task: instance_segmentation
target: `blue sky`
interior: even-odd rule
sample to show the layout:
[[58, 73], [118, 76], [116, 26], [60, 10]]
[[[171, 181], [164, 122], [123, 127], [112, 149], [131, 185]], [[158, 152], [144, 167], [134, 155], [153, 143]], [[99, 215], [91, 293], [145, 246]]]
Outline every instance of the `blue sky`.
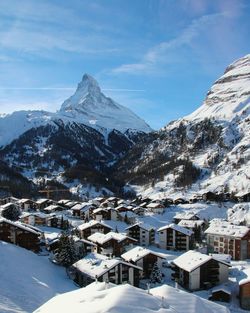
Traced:
[[170, 121], [181, 117], [190, 113], [200, 105], [212, 83], [222, 74], [226, 66], [236, 59], [250, 53], [250, 1], [242, 0], [107, 0], [97, 1], [73, 0], [69, 1], [57, 0], [44, 1], [28, 0], [0, 0], [0, 114], [23, 109], [42, 109], [52, 111], [58, 110], [62, 102], [72, 94], [78, 82], [85, 72], [94, 76], [106, 94], [118, 102], [128, 107], [148, 122], [152, 128], [158, 129]]

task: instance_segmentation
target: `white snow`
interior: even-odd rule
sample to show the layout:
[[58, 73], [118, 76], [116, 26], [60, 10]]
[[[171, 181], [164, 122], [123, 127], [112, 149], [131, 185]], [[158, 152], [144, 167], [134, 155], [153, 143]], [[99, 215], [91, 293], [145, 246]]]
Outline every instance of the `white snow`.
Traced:
[[225, 236], [236, 238], [241, 238], [245, 236], [249, 231], [249, 228], [245, 226], [243, 226], [233, 225], [228, 222], [224, 221], [223, 222], [219, 220], [214, 220], [216, 221], [211, 221], [209, 228], [204, 232], [207, 234], [211, 234]]
[[56, 295], [76, 289], [76, 288], [72, 282], [67, 276], [64, 269], [53, 264], [44, 256], [39, 256], [25, 249], [0, 241], [0, 313], [30, 313], [43, 303]]
[[165, 257], [161, 254], [153, 251], [144, 247], [138, 246], [135, 247], [121, 255], [121, 256], [125, 261], [130, 262], [136, 262], [142, 258], [148, 255], [148, 254], [152, 254], [157, 256], [158, 257], [163, 258]]
[[80, 313], [84, 312], [89, 313], [137, 313], [141, 312], [150, 313], [198, 313], [229, 313], [229, 310], [224, 307], [191, 294], [178, 290], [166, 285], [151, 289], [149, 294], [144, 290], [142, 290], [127, 284], [117, 286], [112, 284], [106, 285], [103, 283], [92, 283], [92, 284], [80, 290], [61, 295], [52, 299], [33, 313], [53, 313], [57, 312], [64, 313], [68, 313], [70, 308], [70, 313]]
[[188, 272], [192, 272], [194, 270], [198, 267], [202, 265], [212, 259], [212, 256], [207, 255], [193, 250], [190, 250], [178, 257], [173, 261], [174, 264]]

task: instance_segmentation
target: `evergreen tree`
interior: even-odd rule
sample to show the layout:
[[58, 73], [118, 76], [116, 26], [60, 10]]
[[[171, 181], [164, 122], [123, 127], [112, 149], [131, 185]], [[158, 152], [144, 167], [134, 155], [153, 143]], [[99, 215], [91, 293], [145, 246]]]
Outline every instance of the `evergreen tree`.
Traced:
[[19, 209], [15, 206], [9, 206], [9, 207], [3, 210], [1, 214], [3, 215], [1, 216], [12, 221], [16, 221], [18, 220], [21, 213]]
[[161, 271], [159, 267], [157, 262], [155, 262], [155, 263], [152, 270], [150, 278], [150, 283], [161, 283], [162, 281], [162, 276], [163, 276]]
[[63, 232], [60, 237], [59, 242], [59, 246], [56, 252], [55, 256], [55, 260], [60, 264], [66, 267], [68, 267], [78, 260], [78, 258], [74, 242], [73, 237], [65, 232]]

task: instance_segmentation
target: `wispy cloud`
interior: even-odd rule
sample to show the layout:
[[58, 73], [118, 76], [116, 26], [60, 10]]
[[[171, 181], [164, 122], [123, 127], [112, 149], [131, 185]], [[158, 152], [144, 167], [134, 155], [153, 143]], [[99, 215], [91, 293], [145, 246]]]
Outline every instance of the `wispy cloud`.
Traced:
[[199, 18], [194, 20], [176, 37], [170, 40], [162, 42], [156, 45], [151, 48], [142, 56], [141, 60], [137, 63], [123, 64], [116, 68], [112, 69], [112, 73], [127, 73], [131, 74], [152, 73], [156, 71], [161, 71], [161, 65], [166, 64], [172, 61], [172, 59], [168, 57], [168, 53], [175, 51], [181, 50], [185, 47], [190, 47], [197, 36], [198, 36], [205, 30], [209, 29], [209, 26], [215, 25], [218, 20], [225, 17], [225, 13], [217, 13], [213, 14], [204, 15]]

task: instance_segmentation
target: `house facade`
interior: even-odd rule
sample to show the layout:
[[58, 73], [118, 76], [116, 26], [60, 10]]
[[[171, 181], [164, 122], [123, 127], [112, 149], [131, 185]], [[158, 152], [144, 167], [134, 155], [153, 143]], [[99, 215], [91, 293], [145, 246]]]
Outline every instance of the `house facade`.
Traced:
[[84, 223], [78, 226], [78, 229], [80, 233], [81, 238], [88, 239], [89, 236], [97, 232], [105, 234], [106, 234], [114, 229], [113, 228], [106, 224], [100, 221], [91, 220], [90, 222], [86, 223]]
[[96, 280], [102, 282], [110, 282], [118, 285], [121, 284], [128, 283], [134, 286], [138, 287], [141, 268], [132, 264], [123, 261], [119, 259], [109, 258], [103, 255], [95, 253], [90, 253], [84, 258], [80, 260], [73, 264], [70, 270], [70, 274], [72, 278], [79, 286], [83, 287], [88, 285]]
[[193, 231], [190, 230], [175, 224], [169, 224], [158, 229], [159, 237], [159, 245], [161, 249], [172, 250], [187, 251], [193, 248], [194, 236]]
[[190, 250], [177, 258], [172, 262], [174, 274], [173, 273], [172, 278], [177, 282], [184, 288], [191, 291], [210, 288], [216, 285], [224, 283], [228, 280], [228, 273], [230, 264], [220, 261], [215, 259], [211, 256], [200, 253], [196, 251]]
[[39, 252], [40, 250], [40, 245], [41, 241], [42, 233], [37, 230], [19, 222], [14, 222], [4, 219], [0, 219], [0, 240], [11, 243], [35, 252]]
[[143, 223], [137, 223], [133, 225], [132, 225], [127, 228], [126, 227], [127, 234], [128, 236], [133, 238], [137, 240], [138, 244], [142, 246], [148, 246], [154, 244], [155, 240], [155, 229], [153, 226]]
[[242, 260], [250, 258], [250, 230], [247, 226], [243, 226], [233, 225], [228, 222], [222, 221], [215, 221], [210, 224], [209, 228], [205, 232], [207, 239], [208, 251], [212, 253], [217, 253], [230, 254], [233, 260]]

